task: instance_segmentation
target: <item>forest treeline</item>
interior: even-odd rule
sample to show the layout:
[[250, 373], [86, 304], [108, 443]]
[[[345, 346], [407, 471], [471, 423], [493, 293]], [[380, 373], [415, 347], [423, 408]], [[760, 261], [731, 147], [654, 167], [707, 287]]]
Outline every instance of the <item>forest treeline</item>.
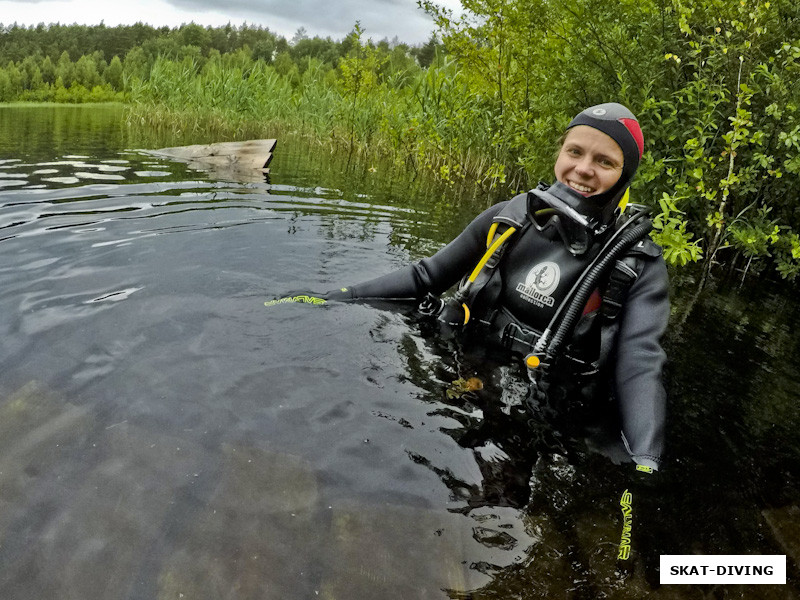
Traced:
[[[290, 41], [262, 26], [244, 26], [205, 27], [192, 23], [176, 28], [163, 27], [157, 28], [141, 23], [113, 27], [57, 24], [32, 26], [0, 25], [0, 102], [23, 101], [85, 102], [98, 101], [125, 101], [129, 87], [125, 82], [135, 78], [146, 81], [158, 58], [176, 61], [191, 60], [199, 73], [207, 62], [231, 55], [272, 66], [282, 75], [294, 75], [304, 70], [310, 57], [333, 68], [352, 51], [354, 42], [352, 35], [340, 40], [307, 36], [302, 27]], [[433, 36], [428, 43], [413, 47], [398, 41], [383, 40], [371, 46], [379, 49], [398, 69], [413, 66], [427, 67], [432, 62], [438, 43]]]
[[800, 166], [800, 6], [792, 0], [622, 0], [610, 4], [584, 0], [462, 0], [464, 12], [458, 17], [429, 0], [418, 4], [436, 20], [436, 36], [423, 46], [367, 39], [359, 24], [342, 40], [310, 38], [301, 30], [289, 41], [261, 27], [206, 28], [191, 24], [174, 29], [138, 25], [118, 28], [69, 26], [3, 27], [0, 31], [0, 101], [25, 100], [83, 101], [120, 99], [132, 103], [131, 118], [160, 127], [203, 130], [214, 127], [230, 135], [259, 128], [292, 127], [351, 150], [386, 153], [405, 168], [430, 170], [448, 183], [464, 179], [505, 192], [530, 188], [539, 180], [552, 181], [552, 163], [560, 135], [571, 116], [587, 105], [613, 100], [627, 104], [639, 117], [646, 135], [645, 156], [633, 191], [634, 200], [653, 208], [656, 238], [670, 264], [695, 266], [675, 272], [702, 287], [711, 275], [776, 273], [792, 281], [800, 272], [800, 205], [797, 195]]

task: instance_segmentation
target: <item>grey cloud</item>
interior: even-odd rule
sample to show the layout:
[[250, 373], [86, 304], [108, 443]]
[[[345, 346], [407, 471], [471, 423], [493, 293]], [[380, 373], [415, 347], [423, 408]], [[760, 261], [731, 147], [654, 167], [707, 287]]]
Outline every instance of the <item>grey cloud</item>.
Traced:
[[377, 40], [385, 37], [392, 38], [396, 36], [402, 41], [414, 43], [428, 39], [434, 23], [417, 7], [415, 0], [341, 0], [337, 1], [323, 0], [237, 0], [221, 3], [217, 0], [166, 0], [173, 6], [196, 16], [197, 21], [202, 22], [202, 13], [208, 11], [222, 11], [233, 19], [246, 19], [251, 23], [270, 27], [270, 19], [280, 19], [284, 22], [297, 23], [296, 27], [305, 27], [310, 36], [319, 35], [340, 38], [351, 31], [356, 21], [360, 21], [366, 36]]

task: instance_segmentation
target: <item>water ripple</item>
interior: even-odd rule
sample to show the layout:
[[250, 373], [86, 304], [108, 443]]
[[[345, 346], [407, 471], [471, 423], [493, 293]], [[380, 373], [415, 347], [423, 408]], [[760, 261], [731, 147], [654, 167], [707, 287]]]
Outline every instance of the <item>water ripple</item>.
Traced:
[[142, 289], [142, 287], [132, 287], [126, 289], [103, 294], [100, 296], [86, 301], [87, 304], [102, 302], [116, 302], [127, 299], [129, 297], [134, 293]]
[[[363, 195], [355, 200], [344, 200], [340, 190], [320, 187], [306, 188], [286, 185], [250, 184], [167, 179], [175, 176], [173, 164], [154, 164], [150, 158], [140, 166], [151, 167], [146, 170], [128, 159], [92, 162], [87, 158], [74, 156], [58, 160], [29, 164], [13, 161], [0, 167], [13, 167], [14, 173], [4, 173], [8, 178], [0, 181], [0, 241], [68, 229], [77, 234], [99, 233], [112, 221], [157, 219], [158, 226], [131, 230], [121, 237], [94, 241], [93, 247], [127, 244], [132, 240], [157, 234], [226, 227], [260, 222], [266, 219], [335, 215], [337, 219], [370, 222], [409, 223], [413, 225], [434, 226], [425, 220], [420, 221], [420, 213], [408, 208], [373, 204]], [[209, 218], [188, 223], [181, 220], [183, 213], [207, 212]], [[56, 184], [55, 189], [44, 184]]]

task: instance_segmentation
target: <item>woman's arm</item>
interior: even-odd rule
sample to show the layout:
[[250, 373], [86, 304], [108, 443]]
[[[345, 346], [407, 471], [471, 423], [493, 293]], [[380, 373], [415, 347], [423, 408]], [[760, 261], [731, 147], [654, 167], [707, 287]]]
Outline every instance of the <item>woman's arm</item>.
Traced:
[[664, 446], [664, 432], [666, 417], [666, 394], [662, 379], [666, 356], [659, 342], [667, 326], [670, 313], [667, 270], [663, 258], [659, 256], [645, 259], [643, 269], [630, 291], [620, 316], [620, 326], [616, 347], [615, 383], [621, 414], [623, 437], [629, 452], [636, 463], [657, 469]]
[[501, 203], [492, 206], [475, 218], [459, 236], [432, 256], [380, 277], [326, 294], [326, 298], [335, 300], [370, 299], [420, 300], [429, 292], [438, 295], [445, 291], [455, 284], [471, 269], [476, 265], [486, 250], [486, 237], [493, 218], [506, 203]]

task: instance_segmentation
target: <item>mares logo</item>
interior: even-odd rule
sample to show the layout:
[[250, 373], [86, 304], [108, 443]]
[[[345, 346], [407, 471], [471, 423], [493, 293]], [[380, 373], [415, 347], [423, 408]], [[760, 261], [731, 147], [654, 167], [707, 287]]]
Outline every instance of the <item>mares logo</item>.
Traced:
[[555, 262], [544, 262], [536, 265], [529, 272], [524, 283], [519, 283], [516, 288], [523, 299], [540, 307], [552, 307], [554, 304], [554, 300], [551, 294], [558, 286], [560, 279], [560, 268]]
[[623, 525], [621, 539], [618, 554], [618, 559], [623, 560], [629, 559], [631, 551], [632, 508], [632, 494], [626, 489], [621, 498], [620, 502], [623, 518]]

